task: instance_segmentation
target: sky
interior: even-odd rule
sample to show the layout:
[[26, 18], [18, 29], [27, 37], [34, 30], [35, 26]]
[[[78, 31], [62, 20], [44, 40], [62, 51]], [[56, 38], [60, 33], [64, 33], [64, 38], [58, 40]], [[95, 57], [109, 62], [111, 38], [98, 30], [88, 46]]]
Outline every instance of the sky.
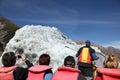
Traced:
[[65, 35], [69, 38], [73, 40], [90, 40], [90, 41], [103, 46], [111, 46], [115, 47], [120, 48], [120, 36], [119, 38], [120, 30], [120, 0], [0, 0], [0, 15], [5, 17], [13, 22], [17, 25], [21, 27], [25, 26], [26, 25], [40, 25], [47, 26], [56, 27]]

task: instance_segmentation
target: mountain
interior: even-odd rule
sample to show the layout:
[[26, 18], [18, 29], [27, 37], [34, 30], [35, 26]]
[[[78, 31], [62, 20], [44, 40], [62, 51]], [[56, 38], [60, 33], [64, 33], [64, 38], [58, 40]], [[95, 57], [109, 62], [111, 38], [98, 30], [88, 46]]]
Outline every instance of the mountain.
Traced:
[[[17, 30], [14, 37], [11, 39], [10, 40], [7, 45], [6, 44], [5, 51], [3, 52], [7, 52], [11, 51], [15, 52], [16, 50], [21, 49], [25, 52], [22, 52], [27, 55], [28, 59], [34, 64], [38, 64], [38, 59], [41, 54], [46, 53], [50, 55], [51, 57], [51, 61], [50, 65], [53, 67], [53, 71], [54, 71], [59, 67], [57, 66], [61, 66], [63, 64], [64, 58], [68, 55], [74, 56], [77, 61], [77, 58], [75, 56], [79, 48], [83, 46], [84, 45], [79, 45], [74, 41], [68, 38], [60, 31], [55, 27], [44, 26], [38, 25], [27, 25]], [[96, 63], [97, 65], [101, 65], [98, 67], [102, 67], [102, 63], [104, 59], [104, 56], [101, 55], [105, 55], [96, 47], [92, 46], [96, 51], [97, 52], [101, 54], [97, 54], [100, 58]], [[25, 66], [27, 65], [23, 65], [22, 61], [20, 60], [19, 60], [16, 62], [20, 64], [20, 66]]]
[[[46, 26], [36, 25], [27, 25], [20, 28], [14, 24], [9, 24], [12, 22], [8, 20], [7, 21], [4, 17], [0, 17], [0, 39], [2, 47], [3, 45], [5, 46], [4, 53], [7, 52], [11, 51], [15, 52], [16, 50], [21, 49], [24, 51], [23, 54], [26, 54], [29, 60], [35, 64], [38, 64], [38, 59], [41, 54], [46, 53], [50, 55], [51, 57], [51, 61], [50, 65], [52, 66], [54, 71], [58, 68], [57, 67], [62, 65], [63, 63], [64, 58], [68, 55], [70, 55], [74, 56], [77, 61], [77, 57], [76, 59], [75, 54], [77, 53], [78, 49], [84, 45], [84, 41], [83, 40], [79, 41], [74, 41], [68, 38], [60, 31], [55, 27]], [[118, 51], [119, 53], [119, 49], [118, 49], [111, 47], [105, 48], [101, 46], [94, 43], [92, 43], [92, 47], [94, 48], [97, 53], [97, 56], [99, 56], [99, 60], [95, 61], [95, 62], [98, 67], [102, 67], [102, 64], [105, 57], [109, 52], [110, 50], [117, 54]], [[17, 63], [21, 64], [18, 66], [27, 66], [20, 60], [22, 59], [18, 59], [17, 62]], [[0, 64], [1, 66], [1, 61]], [[1, 60], [1, 56], [0, 58]]]
[[3, 51], [4, 49], [4, 48], [9, 41], [14, 35], [16, 30], [20, 28], [19, 27], [9, 20], [2, 16], [0, 16], [0, 51]]

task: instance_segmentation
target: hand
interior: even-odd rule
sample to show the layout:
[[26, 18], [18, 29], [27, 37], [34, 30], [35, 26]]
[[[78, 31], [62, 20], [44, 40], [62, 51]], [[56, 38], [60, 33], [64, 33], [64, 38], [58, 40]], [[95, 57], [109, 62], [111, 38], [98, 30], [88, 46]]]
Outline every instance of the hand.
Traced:
[[21, 57], [22, 60], [25, 61], [26, 61], [26, 55], [24, 54], [22, 54]]
[[98, 60], [100, 58], [98, 57], [94, 60]]
[[96, 60], [100, 59], [98, 58], [100, 57], [97, 57], [93, 59], [93, 61]]

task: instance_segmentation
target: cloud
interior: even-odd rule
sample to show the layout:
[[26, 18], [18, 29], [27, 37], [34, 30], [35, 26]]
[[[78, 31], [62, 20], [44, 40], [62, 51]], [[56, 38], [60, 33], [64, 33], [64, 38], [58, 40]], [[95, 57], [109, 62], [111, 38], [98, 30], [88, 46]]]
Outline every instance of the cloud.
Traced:
[[110, 42], [110, 44], [105, 44], [102, 46], [107, 47], [111, 46], [119, 49], [120, 49], [120, 41], [112, 41], [114, 42]]
[[1, 0], [1, 5], [5, 6], [9, 6], [8, 7], [10, 6], [17, 7], [22, 7], [26, 5], [26, 2], [23, 0]]
[[[112, 22], [112, 21], [95, 21], [95, 20], [80, 20], [80, 19], [55, 19], [55, 18], [51, 18], [49, 19], [49, 18], [46, 18], [46, 19], [39, 19], [39, 18], [34, 18], [34, 19], [31, 18], [30, 20], [29, 18], [17, 18], [17, 19], [11, 18], [16, 21], [15, 21], [26, 22], [26, 23], [62, 24], [62, 25], [71, 25], [72, 27], [73, 25], [80, 25], [80, 24], [109, 24], [110, 25], [110, 24], [120, 24], [119, 22]], [[106, 27], [110, 27], [110, 26], [106, 26]], [[101, 26], [100, 27], [101, 27]], [[105, 26], [104, 26], [105, 27]], [[115, 26], [114, 27], [115, 27]]]
[[[111, 21], [103, 19], [101, 20], [95, 20], [94, 18], [90, 19], [89, 19], [92, 14], [91, 15], [86, 17], [86, 14], [83, 14], [82, 12], [75, 8], [72, 8], [64, 4], [60, 4], [59, 2], [55, 1], [48, 1], [50, 0], [46, 1], [39, 1], [39, 0], [36, 2], [32, 0], [33, 1], [19, 0], [1, 0], [1, 1], [0, 5], [1, 4], [5, 6], [9, 6], [8, 7], [10, 6], [15, 7], [17, 12], [19, 13], [17, 14], [20, 14], [15, 16], [19, 16], [15, 18], [17, 19], [13, 18], [10, 18], [13, 20], [26, 23], [26, 24], [29, 23], [35, 23], [40, 24], [38, 23], [51, 24], [59, 24], [63, 25], [72, 26], [88, 24], [88, 25], [90, 24], [101, 25], [99, 26], [106, 24], [104, 25], [108, 24], [110, 25], [112, 24], [117, 25], [115, 24], [120, 25], [120, 22], [118, 21]], [[85, 16], [84, 19], [81, 17]], [[111, 26], [107, 26], [105, 27], [109, 27]], [[21, 18], [23, 17], [24, 15], [24, 18]], [[19, 17], [20, 15], [21, 17]], [[98, 15], [97, 17], [99, 17]]]

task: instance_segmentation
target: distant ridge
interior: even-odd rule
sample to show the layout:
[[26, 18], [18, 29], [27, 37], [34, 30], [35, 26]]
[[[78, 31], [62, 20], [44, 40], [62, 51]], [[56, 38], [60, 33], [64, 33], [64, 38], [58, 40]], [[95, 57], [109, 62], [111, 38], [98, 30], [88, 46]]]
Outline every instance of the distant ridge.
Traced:
[[2, 50], [3, 51], [6, 44], [7, 42], [8, 44], [8, 42], [14, 35], [16, 30], [19, 29], [19, 26], [18, 26], [6, 18], [2, 16], [0, 16], [0, 52]]

